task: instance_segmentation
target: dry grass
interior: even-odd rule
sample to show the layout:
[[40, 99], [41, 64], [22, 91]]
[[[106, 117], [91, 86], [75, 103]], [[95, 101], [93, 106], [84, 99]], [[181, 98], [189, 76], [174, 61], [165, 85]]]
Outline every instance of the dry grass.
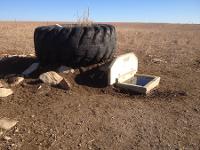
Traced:
[[8, 52], [12, 54], [21, 54], [34, 53], [34, 49], [33, 36], [34, 28], [43, 24], [37, 23], [28, 23], [10, 22], [4, 22], [0, 24], [0, 51], [1, 49], [0, 53], [8, 53]]
[[77, 16], [77, 23], [75, 23], [79, 26], [90, 26], [94, 23], [93, 22], [90, 18], [90, 10], [88, 7], [87, 11], [84, 12], [82, 16]]

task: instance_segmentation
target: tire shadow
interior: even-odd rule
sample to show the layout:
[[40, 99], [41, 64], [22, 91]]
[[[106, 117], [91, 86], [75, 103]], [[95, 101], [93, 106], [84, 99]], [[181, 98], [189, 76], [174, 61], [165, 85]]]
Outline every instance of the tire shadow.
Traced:
[[34, 57], [23, 57], [15, 56], [13, 57], [7, 58], [0, 60], [0, 78], [4, 78], [6, 76], [13, 74], [20, 74], [32, 64], [32, 63], [37, 62], [37, 59]]
[[107, 87], [108, 80], [107, 73], [104, 71], [103, 71], [98, 68], [93, 68], [95, 69], [92, 69], [88, 71], [82, 72], [75, 77], [75, 81], [77, 84], [84, 85], [89, 87], [98, 88], [103, 88]]

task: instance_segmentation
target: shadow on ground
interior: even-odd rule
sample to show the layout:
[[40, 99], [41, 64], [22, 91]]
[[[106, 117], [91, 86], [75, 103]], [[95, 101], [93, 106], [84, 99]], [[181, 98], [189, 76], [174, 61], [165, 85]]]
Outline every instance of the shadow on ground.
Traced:
[[0, 61], [0, 78], [1, 78], [8, 75], [13, 74], [20, 74], [28, 67], [33, 63], [37, 61], [38, 60], [34, 57], [22, 57], [14, 56], [16, 57], [7, 58], [3, 60]]
[[95, 68], [91, 70], [84, 72], [81, 73], [76, 76], [75, 79], [76, 83], [82, 85], [95, 88], [102, 88], [106, 87], [108, 82], [108, 78], [106, 72], [102, 71], [97, 67], [98, 68]]
[[[23, 71], [29, 67], [32, 63], [37, 62], [37, 59], [34, 57], [23, 57], [13, 56], [15, 57], [7, 58], [5, 59], [0, 61], [0, 79], [4, 79], [7, 76], [14, 75], [18, 75], [22, 74]], [[77, 84], [95, 88], [103, 88], [107, 86], [107, 76], [105, 72], [99, 70], [99, 68], [98, 67], [91, 70], [83, 72], [78, 73], [74, 73], [73, 77], [75, 81]], [[29, 78], [33, 79], [37, 79], [40, 74], [49, 71], [56, 71], [59, 66], [60, 65], [49, 66], [45, 65], [47, 66], [39, 67], [39, 69], [32, 74], [31, 75]]]

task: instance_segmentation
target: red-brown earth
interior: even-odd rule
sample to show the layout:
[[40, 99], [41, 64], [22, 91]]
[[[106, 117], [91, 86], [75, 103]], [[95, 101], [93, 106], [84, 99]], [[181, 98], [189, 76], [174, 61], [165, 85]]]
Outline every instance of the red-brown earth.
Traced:
[[[77, 68], [74, 74], [63, 75], [71, 82], [72, 88], [69, 92], [61, 89], [43, 84], [37, 80], [39, 73], [44, 72], [44, 68], [37, 72], [32, 76], [28, 78], [20, 85], [13, 88], [14, 94], [6, 98], [0, 98], [0, 118], [5, 117], [18, 120], [17, 125], [13, 128], [0, 136], [0, 149], [23, 149], [27, 150], [48, 149], [110, 149], [179, 149], [200, 149], [200, 25], [150, 24], [127, 24], [117, 23], [116, 26], [118, 37], [118, 46], [116, 55], [129, 52], [133, 52], [139, 57], [139, 73], [151, 74], [156, 75], [161, 77], [160, 86], [150, 94], [145, 96], [121, 91], [112, 87], [106, 87], [102, 80], [97, 77], [92, 80], [91, 75], [93, 71], [85, 75], [80, 74]], [[40, 25], [47, 25], [51, 23], [0, 22], [0, 58], [5, 54], [34, 54], [34, 49], [33, 36], [34, 28]], [[34, 61], [34, 58], [15, 58], [0, 63], [0, 81], [6, 82], [6, 78], [9, 74], [20, 73]], [[8, 136], [12, 139], [7, 141], [2, 137]], [[155, 57], [163, 61], [155, 62]], [[41, 89], [37, 88], [42, 85]]]

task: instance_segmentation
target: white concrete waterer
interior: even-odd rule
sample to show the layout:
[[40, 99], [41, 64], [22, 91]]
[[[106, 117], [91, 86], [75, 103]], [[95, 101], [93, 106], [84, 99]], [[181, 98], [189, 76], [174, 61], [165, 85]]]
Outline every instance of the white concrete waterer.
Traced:
[[116, 84], [114, 85], [120, 88], [129, 90], [135, 92], [143, 94], [147, 94], [153, 89], [157, 86], [158, 86], [160, 81], [160, 77], [151, 75], [139, 74], [137, 74], [138, 68], [138, 59], [134, 53], [129, 53], [119, 56], [115, 59], [112, 62], [109, 66], [108, 69], [108, 84], [111, 85]]

